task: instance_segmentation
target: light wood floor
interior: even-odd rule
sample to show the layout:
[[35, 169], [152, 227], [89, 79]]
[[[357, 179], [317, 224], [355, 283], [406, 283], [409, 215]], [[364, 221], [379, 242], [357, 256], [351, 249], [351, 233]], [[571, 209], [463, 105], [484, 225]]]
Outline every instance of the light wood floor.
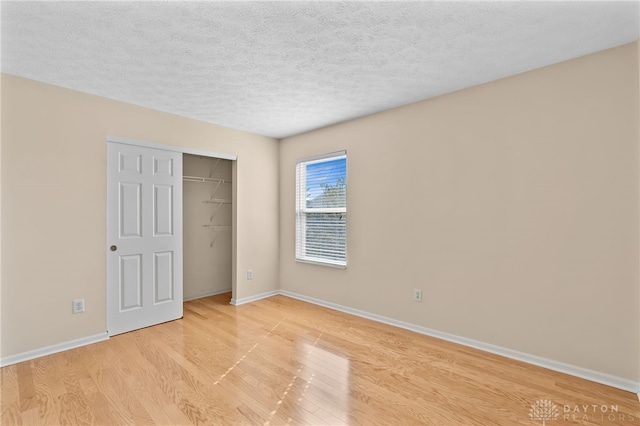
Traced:
[[[309, 424], [409, 425], [414, 424], [463, 425], [541, 425], [530, 418], [530, 409], [538, 400], [547, 399], [557, 405], [559, 417], [546, 425], [589, 424], [593, 425], [640, 424], [640, 404], [633, 394], [504, 358], [280, 296], [237, 307], [229, 305], [229, 294], [186, 302], [184, 319], [117, 336], [107, 341], [2, 368], [2, 420], [5, 425], [34, 424], [256, 424], [260, 425]], [[592, 406], [618, 406], [613, 420]], [[587, 412], [574, 413], [575, 406], [589, 405]], [[571, 414], [564, 414], [564, 404], [571, 407]]]

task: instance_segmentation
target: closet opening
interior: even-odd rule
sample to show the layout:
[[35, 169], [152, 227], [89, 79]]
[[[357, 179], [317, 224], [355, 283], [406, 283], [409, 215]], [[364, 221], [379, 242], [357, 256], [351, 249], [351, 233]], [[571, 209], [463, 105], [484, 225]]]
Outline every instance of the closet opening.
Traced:
[[204, 297], [232, 292], [232, 161], [224, 159], [184, 153], [183, 158], [183, 302]]

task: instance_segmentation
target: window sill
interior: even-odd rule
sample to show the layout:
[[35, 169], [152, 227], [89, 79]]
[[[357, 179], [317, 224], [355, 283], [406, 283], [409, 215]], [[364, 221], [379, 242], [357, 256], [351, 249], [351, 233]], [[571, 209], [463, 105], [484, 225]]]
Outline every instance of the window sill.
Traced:
[[304, 259], [300, 259], [296, 258], [296, 262], [299, 263], [303, 263], [316, 265], [321, 266], [325, 266], [337, 269], [346, 269], [347, 265], [338, 264], [325, 261], [317, 261]]

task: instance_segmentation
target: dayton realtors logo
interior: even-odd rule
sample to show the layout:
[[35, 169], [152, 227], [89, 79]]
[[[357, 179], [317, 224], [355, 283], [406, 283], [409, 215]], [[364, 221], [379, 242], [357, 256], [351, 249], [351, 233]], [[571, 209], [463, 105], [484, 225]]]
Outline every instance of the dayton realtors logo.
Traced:
[[629, 423], [635, 422], [640, 420], [636, 415], [624, 413], [620, 413], [618, 405], [592, 404], [563, 405], [563, 420], [575, 422], [577, 421], [606, 422], [615, 422], [613, 421]]
[[534, 421], [542, 421], [542, 426], [546, 426], [546, 421], [552, 421], [558, 419], [559, 415], [559, 411], [557, 405], [550, 400], [546, 399], [541, 399], [532, 404], [529, 413], [529, 417]]
[[541, 422], [542, 426], [546, 426], [546, 422], [553, 421], [605, 423], [612, 422], [624, 422], [622, 423], [640, 422], [640, 418], [636, 415], [620, 412], [618, 405], [592, 404], [566, 404], [561, 406], [561, 409], [552, 401], [548, 399], [540, 399], [530, 406], [529, 416], [532, 421]]

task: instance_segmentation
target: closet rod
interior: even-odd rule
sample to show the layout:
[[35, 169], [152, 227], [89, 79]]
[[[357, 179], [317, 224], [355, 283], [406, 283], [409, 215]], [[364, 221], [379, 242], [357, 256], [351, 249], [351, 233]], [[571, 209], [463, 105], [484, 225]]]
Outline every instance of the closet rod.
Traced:
[[209, 178], [194, 176], [183, 176], [183, 181], [194, 182], [211, 182], [228, 183], [228, 184], [232, 183], [231, 181], [223, 179]]
[[210, 227], [217, 231], [224, 231], [231, 230], [231, 226], [229, 225], [220, 225], [204, 224], [203, 227]]

